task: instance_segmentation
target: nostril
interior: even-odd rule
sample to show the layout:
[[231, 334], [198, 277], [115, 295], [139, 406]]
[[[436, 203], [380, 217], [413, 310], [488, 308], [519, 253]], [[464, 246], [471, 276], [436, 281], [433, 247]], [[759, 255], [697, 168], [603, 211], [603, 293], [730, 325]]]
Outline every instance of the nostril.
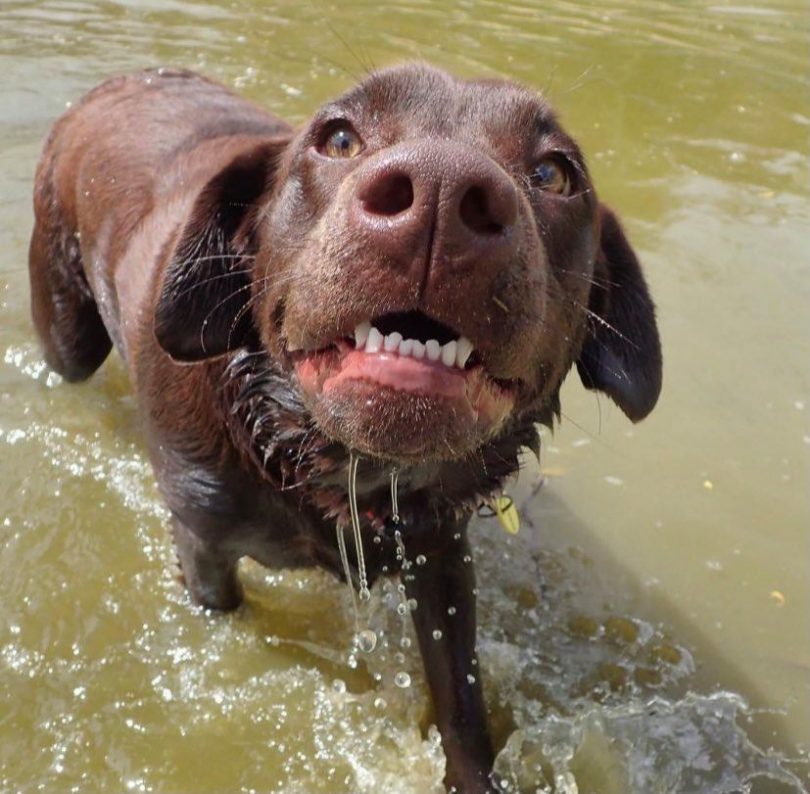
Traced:
[[503, 226], [495, 220], [487, 191], [478, 185], [474, 185], [468, 189], [462, 198], [459, 207], [459, 212], [462, 222], [471, 230], [479, 234], [497, 234], [503, 231]]
[[406, 211], [412, 206], [414, 198], [413, 186], [411, 180], [407, 175], [400, 173], [393, 173], [378, 177], [362, 192], [360, 199], [364, 209], [367, 213], [386, 216], [394, 216]]

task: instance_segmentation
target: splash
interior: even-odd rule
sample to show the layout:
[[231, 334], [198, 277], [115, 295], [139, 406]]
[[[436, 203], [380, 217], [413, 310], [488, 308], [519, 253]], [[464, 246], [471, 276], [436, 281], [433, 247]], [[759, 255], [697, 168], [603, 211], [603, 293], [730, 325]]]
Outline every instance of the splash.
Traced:
[[800, 779], [786, 768], [778, 754], [757, 748], [738, 724], [739, 717], [751, 713], [742, 697], [726, 691], [707, 695], [690, 694], [675, 702], [657, 696], [643, 702], [593, 706], [573, 715], [550, 714], [534, 725], [514, 731], [496, 760], [494, 768], [502, 791], [513, 792], [529, 790], [567, 794], [598, 790], [604, 794], [674, 794], [678, 792], [724, 793], [775, 790], [806, 791]]

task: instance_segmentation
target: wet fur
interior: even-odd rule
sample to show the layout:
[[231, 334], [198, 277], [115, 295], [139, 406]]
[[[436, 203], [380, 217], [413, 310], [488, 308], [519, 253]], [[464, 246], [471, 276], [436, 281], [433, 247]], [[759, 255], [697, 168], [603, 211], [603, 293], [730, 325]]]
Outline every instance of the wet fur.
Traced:
[[[115, 344], [127, 364], [143, 419], [155, 475], [172, 513], [172, 528], [186, 585], [197, 604], [231, 610], [242, 600], [235, 563], [246, 554], [269, 566], [322, 566], [342, 577], [334, 525], [348, 525], [346, 489], [348, 438], [373, 451], [360, 461], [358, 488], [369, 580], [398, 571], [388, 488], [391, 465], [398, 465], [401, 529], [411, 558], [423, 553], [429, 561], [404, 583], [419, 605], [413, 616], [447, 759], [447, 784], [463, 792], [489, 791], [493, 757], [479, 675], [469, 683], [475, 655], [474, 573], [465, 531], [470, 515], [517, 471], [524, 450], [539, 451], [538, 424], [551, 425], [559, 413], [559, 384], [575, 363], [585, 386], [606, 392], [635, 421], [655, 405], [661, 383], [661, 357], [653, 307], [638, 263], [614, 215], [597, 201], [579, 151], [540, 99], [511, 83], [464, 83], [429, 67], [411, 66], [377, 73], [298, 131], [205, 78], [183, 71], [147, 72], [111, 80], [94, 90], [54, 125], [37, 171], [30, 259], [33, 317], [48, 363], [72, 382], [90, 377]], [[472, 336], [492, 374], [516, 384], [515, 408], [501, 424], [448, 435], [455, 418], [429, 399], [379, 399], [360, 413], [349, 403], [325, 405], [302, 395], [285, 350], [289, 339], [322, 340], [368, 316], [417, 307]], [[514, 181], [519, 211], [515, 246], [493, 239], [487, 267], [442, 229], [416, 227], [400, 238], [373, 239], [354, 224], [347, 207], [375, 160], [335, 166], [309, 156], [321, 120], [337, 108], [358, 118], [381, 152], [410, 138], [402, 156], [418, 162], [425, 137], [452, 141], [436, 168], [464, 169], [470, 146], [488, 151], [485, 166]], [[531, 191], [520, 146], [534, 135], [570, 152], [582, 193], [561, 204]], [[397, 443], [424, 422], [425, 456], [398, 460]]]

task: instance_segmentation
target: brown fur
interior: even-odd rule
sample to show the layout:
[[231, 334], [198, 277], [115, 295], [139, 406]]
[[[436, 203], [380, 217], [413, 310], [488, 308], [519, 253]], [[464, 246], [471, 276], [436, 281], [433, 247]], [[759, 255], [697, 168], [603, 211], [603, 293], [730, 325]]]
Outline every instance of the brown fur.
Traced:
[[[425, 554], [429, 563], [403, 576], [408, 593], [419, 602], [414, 619], [448, 762], [447, 783], [464, 792], [489, 791], [492, 754], [479, 676], [467, 681], [475, 655], [475, 603], [466, 526], [472, 511], [516, 471], [522, 448], [538, 450], [537, 423], [553, 423], [561, 381], [575, 362], [585, 386], [605, 391], [635, 422], [652, 410], [661, 386], [661, 358], [653, 308], [639, 265], [614, 215], [598, 203], [582, 155], [542, 99], [509, 82], [465, 82], [418, 64], [376, 72], [297, 131], [224, 88], [192, 73], [160, 70], [113, 79], [90, 93], [54, 125], [37, 172], [30, 263], [33, 317], [49, 364], [71, 381], [90, 377], [114, 344], [125, 360], [138, 398], [156, 477], [173, 515], [173, 530], [186, 583], [196, 603], [232, 610], [242, 598], [234, 566], [246, 554], [269, 566], [322, 565], [341, 577], [334, 524], [347, 525], [346, 466], [350, 448], [362, 453], [357, 486], [369, 579], [397, 571], [387, 479], [393, 464], [400, 471], [400, 528], [410, 557]], [[349, 335], [359, 321], [392, 315], [425, 317], [471, 339], [492, 394], [509, 394], [508, 410], [468, 416], [446, 400], [359, 383], [330, 394], [303, 390], [295, 370], [299, 347], [329, 359], [332, 341]], [[533, 182], [535, 164], [548, 156], [563, 164], [573, 185], [570, 195], [552, 195]], [[336, 124], [350, 123], [364, 145], [355, 158], [324, 157], [323, 139]]]

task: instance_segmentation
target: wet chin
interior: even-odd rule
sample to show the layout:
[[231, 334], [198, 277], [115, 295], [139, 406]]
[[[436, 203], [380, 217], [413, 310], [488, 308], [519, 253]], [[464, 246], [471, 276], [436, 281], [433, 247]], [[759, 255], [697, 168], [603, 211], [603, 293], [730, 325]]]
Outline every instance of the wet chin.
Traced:
[[410, 393], [355, 380], [314, 397], [313, 417], [326, 434], [360, 453], [383, 459], [410, 462], [456, 459], [465, 456], [485, 442], [496, 430], [501, 421], [490, 421], [478, 415], [469, 403], [440, 396]]
[[358, 452], [379, 458], [412, 462], [455, 459], [467, 455], [497, 432], [510, 412], [514, 402], [511, 394], [495, 384], [479, 366], [466, 371], [437, 361], [416, 360], [381, 351], [372, 353], [337, 348], [300, 357], [295, 369], [300, 385], [315, 419], [326, 434]]

